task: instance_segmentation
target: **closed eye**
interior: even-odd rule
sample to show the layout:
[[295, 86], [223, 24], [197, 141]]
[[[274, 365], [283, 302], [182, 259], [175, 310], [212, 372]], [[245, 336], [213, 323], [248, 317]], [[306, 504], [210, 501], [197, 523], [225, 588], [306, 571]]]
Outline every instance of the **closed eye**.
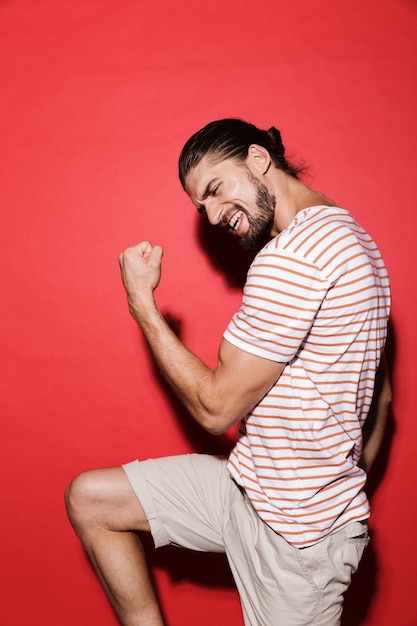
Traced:
[[[214, 181], [210, 181], [206, 188], [204, 194], [203, 192], [202, 200], [206, 200], [209, 196], [214, 197], [216, 196], [221, 185], [221, 181], [213, 188], [211, 187]], [[197, 211], [201, 214], [205, 214], [206, 212], [204, 205], [197, 205]]]
[[219, 184], [212, 190], [211, 189], [209, 196], [210, 194], [213, 198], [214, 197], [216, 196], [220, 186], [220, 184]]

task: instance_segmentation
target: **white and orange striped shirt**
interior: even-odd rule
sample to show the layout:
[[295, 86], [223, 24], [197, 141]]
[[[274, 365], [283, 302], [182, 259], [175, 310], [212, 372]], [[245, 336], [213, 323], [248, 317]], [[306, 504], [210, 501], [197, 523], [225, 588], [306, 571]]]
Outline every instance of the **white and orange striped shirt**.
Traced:
[[373, 240], [353, 219], [346, 210], [334, 207], [316, 206], [299, 212], [286, 230], [267, 244], [256, 257], [249, 271], [240, 310], [235, 314], [224, 334], [226, 340], [241, 349], [264, 358], [287, 363], [282, 374], [271, 390], [242, 422], [235, 447], [229, 457], [228, 468], [235, 481], [243, 487], [261, 519], [294, 546], [307, 547], [349, 524], [369, 518], [369, 504], [364, 491], [365, 473], [357, 465], [362, 449], [362, 427], [372, 400], [375, 373], [385, 344], [390, 302], [389, 278], [383, 261]]

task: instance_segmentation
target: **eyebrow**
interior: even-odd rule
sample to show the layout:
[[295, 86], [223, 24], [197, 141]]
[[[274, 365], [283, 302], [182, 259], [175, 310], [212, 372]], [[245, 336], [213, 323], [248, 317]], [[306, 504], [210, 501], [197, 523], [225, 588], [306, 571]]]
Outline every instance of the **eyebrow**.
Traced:
[[202, 201], [206, 200], [208, 197], [212, 192], [211, 188], [213, 184], [215, 184], [218, 179], [219, 178], [215, 178], [211, 180], [210, 180], [206, 187], [204, 192], [202, 196]]
[[[208, 183], [203, 193], [201, 198], [202, 202], [207, 199], [212, 192], [212, 191], [211, 187], [217, 182], [218, 178], [212, 178]], [[204, 205], [199, 203], [197, 206], [197, 211], [202, 212], [205, 210]]]

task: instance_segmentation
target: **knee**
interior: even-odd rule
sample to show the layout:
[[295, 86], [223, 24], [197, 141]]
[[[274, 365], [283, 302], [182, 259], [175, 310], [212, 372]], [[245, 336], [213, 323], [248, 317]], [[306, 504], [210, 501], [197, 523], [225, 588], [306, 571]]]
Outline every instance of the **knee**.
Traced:
[[96, 481], [94, 477], [94, 472], [90, 471], [86, 471], [75, 477], [68, 486], [65, 492], [65, 503], [68, 517], [75, 531], [78, 534], [92, 523], [96, 514], [96, 503], [97, 493]]

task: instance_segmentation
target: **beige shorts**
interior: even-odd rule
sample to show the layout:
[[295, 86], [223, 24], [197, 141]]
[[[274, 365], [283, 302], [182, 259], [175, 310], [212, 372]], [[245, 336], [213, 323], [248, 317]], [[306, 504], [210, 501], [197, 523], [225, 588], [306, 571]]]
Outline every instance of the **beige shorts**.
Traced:
[[367, 525], [356, 522], [311, 547], [300, 549], [294, 548], [260, 519], [247, 499], [228, 473], [225, 459], [202, 454], [191, 454], [124, 464], [125, 472], [147, 516], [156, 548], [169, 544], [200, 551], [224, 552], [228, 559], [240, 596], [245, 624], [251, 626], [337, 626], [340, 622], [343, 597], [368, 542]]

